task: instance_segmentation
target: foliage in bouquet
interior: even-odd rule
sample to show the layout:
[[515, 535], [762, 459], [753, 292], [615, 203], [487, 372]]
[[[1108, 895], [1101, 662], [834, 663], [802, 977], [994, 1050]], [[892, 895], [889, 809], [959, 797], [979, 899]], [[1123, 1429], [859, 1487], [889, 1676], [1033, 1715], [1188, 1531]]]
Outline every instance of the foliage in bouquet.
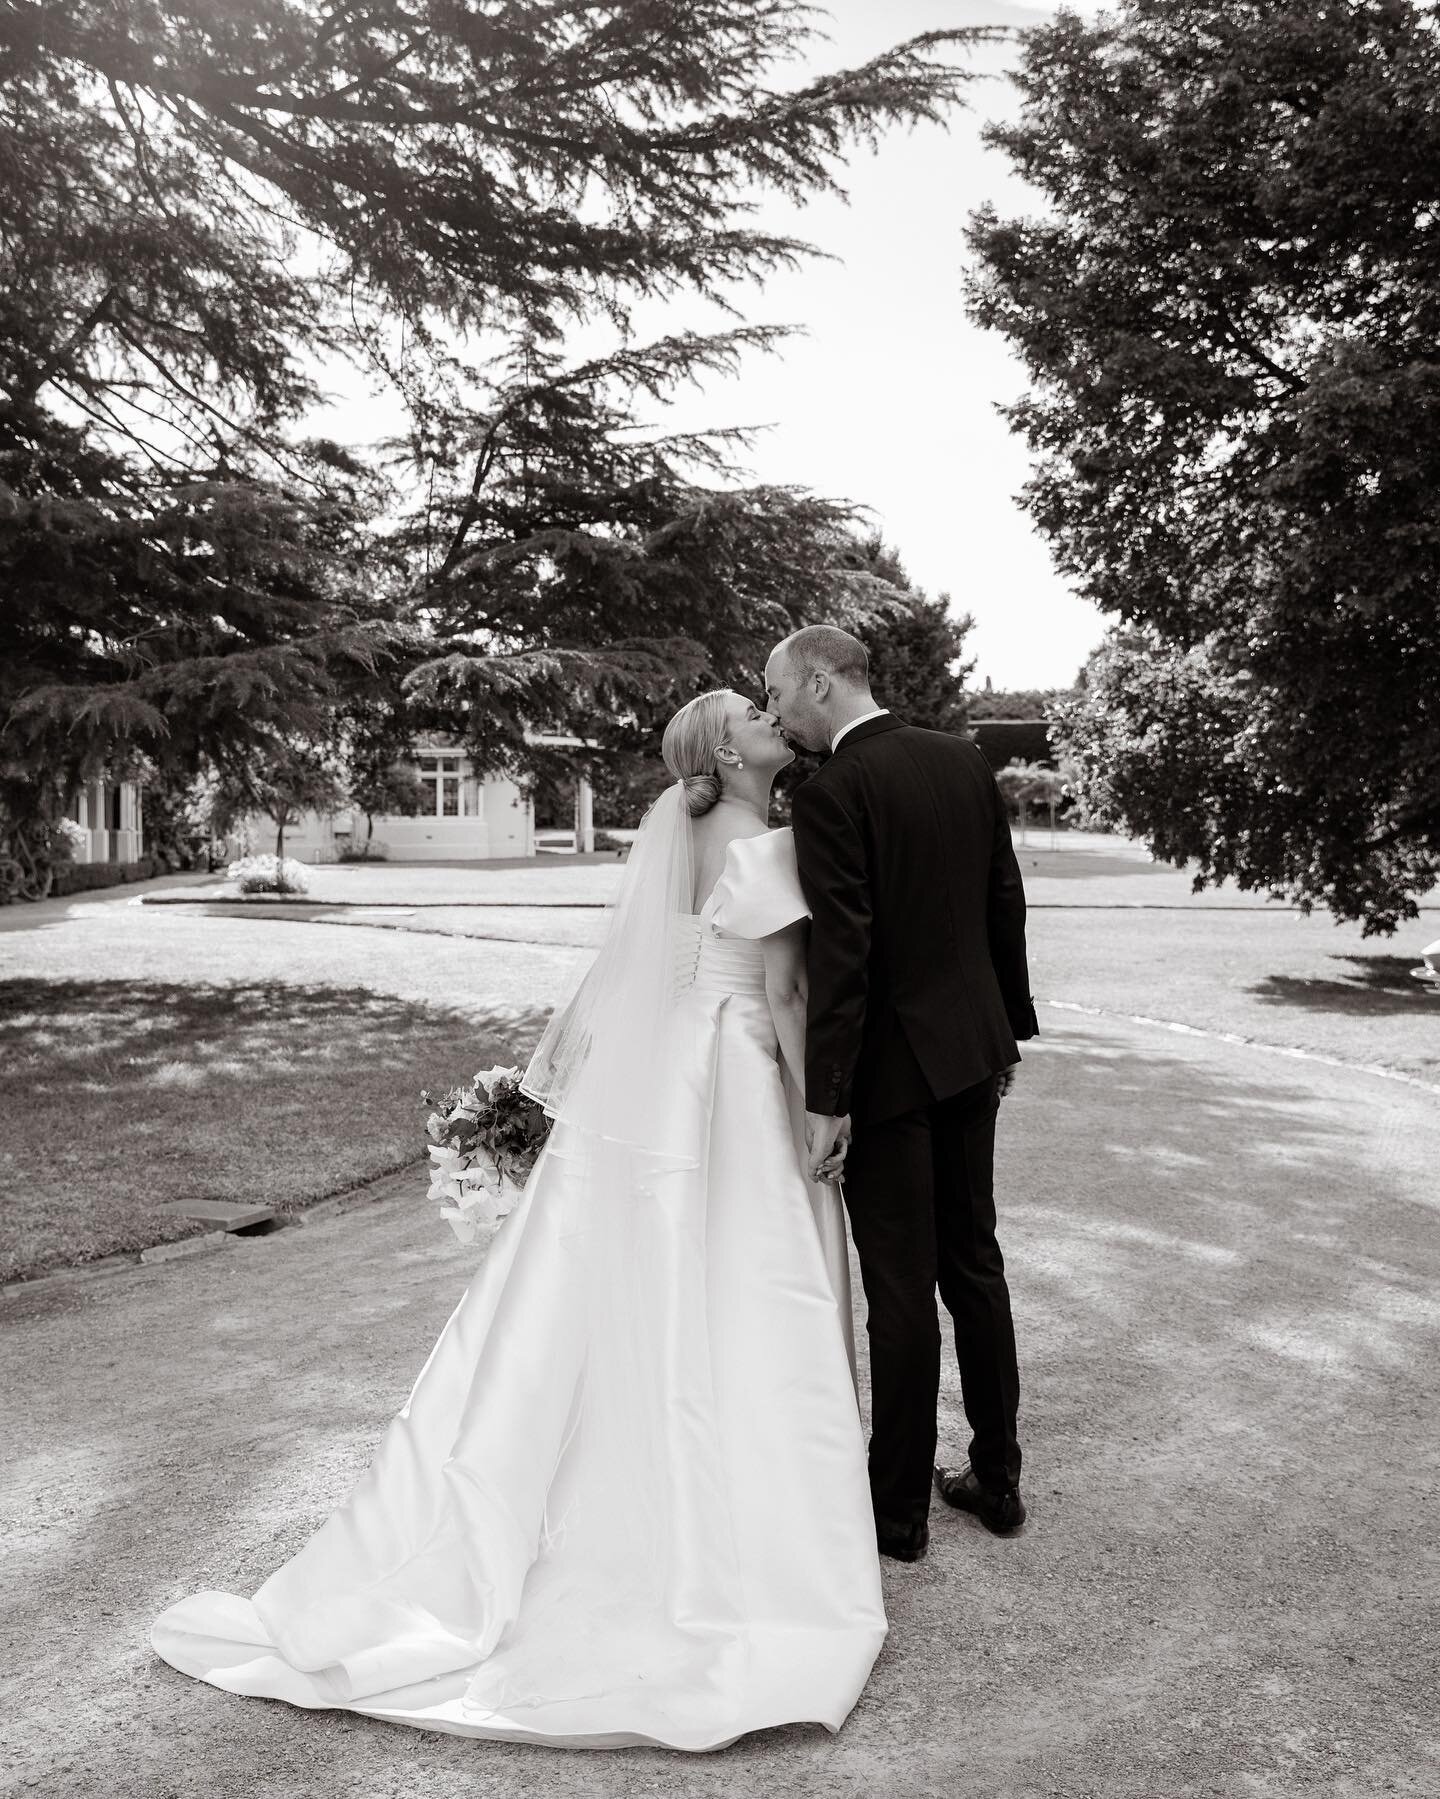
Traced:
[[426, 1127], [432, 1175], [428, 1197], [454, 1202], [440, 1211], [462, 1242], [476, 1242], [482, 1226], [495, 1226], [509, 1213], [532, 1172], [549, 1133], [549, 1122], [542, 1107], [520, 1090], [520, 1068], [497, 1066], [439, 1097], [422, 1090], [421, 1100], [431, 1108]]
[[235, 883], [242, 893], [272, 892], [277, 893], [306, 892], [309, 886], [309, 875], [304, 865], [291, 858], [280, 858], [272, 854], [244, 856], [227, 867], [227, 879]]

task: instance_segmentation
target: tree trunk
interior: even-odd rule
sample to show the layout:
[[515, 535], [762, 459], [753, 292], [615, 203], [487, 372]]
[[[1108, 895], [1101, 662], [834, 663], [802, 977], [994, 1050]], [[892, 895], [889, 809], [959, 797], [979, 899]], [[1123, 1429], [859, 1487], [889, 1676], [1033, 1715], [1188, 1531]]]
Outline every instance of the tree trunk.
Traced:
[[284, 836], [286, 821], [286, 815], [280, 814], [276, 820], [277, 824], [276, 853], [277, 860], [283, 859], [284, 849]]

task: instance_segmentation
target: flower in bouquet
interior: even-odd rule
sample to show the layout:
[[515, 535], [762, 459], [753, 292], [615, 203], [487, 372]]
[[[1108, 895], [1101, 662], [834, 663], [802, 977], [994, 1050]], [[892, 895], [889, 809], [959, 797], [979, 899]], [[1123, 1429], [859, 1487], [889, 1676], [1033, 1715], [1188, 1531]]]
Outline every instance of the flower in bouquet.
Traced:
[[440, 1212], [462, 1242], [475, 1243], [483, 1231], [497, 1227], [517, 1203], [544, 1146], [550, 1125], [541, 1106], [521, 1092], [519, 1068], [496, 1066], [438, 1098], [422, 1091], [422, 1102], [431, 1108], [426, 1124], [427, 1146], [432, 1165], [428, 1197], [450, 1202]]

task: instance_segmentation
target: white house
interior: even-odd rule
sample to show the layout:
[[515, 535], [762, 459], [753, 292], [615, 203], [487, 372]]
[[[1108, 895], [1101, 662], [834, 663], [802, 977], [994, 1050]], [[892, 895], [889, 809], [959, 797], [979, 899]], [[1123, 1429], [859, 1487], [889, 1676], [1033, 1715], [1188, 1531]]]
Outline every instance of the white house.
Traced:
[[[593, 789], [586, 773], [576, 771], [572, 828], [549, 829], [537, 836], [532, 802], [509, 777], [479, 773], [464, 752], [436, 738], [418, 739], [414, 749], [416, 771], [430, 798], [417, 816], [375, 815], [373, 840], [395, 861], [461, 861], [533, 856], [541, 849], [590, 852], [594, 849]], [[341, 810], [329, 815], [307, 814], [285, 830], [285, 854], [314, 864], [335, 861], [347, 846], [365, 842], [368, 820], [357, 810]], [[240, 828], [250, 847], [259, 853], [273, 850], [276, 832], [272, 820], [259, 813], [250, 815]], [[531, 740], [552, 747], [594, 747], [576, 738], [545, 734]], [[240, 853], [235, 837], [227, 838], [227, 853]]]
[[68, 816], [88, 834], [88, 844], [79, 844], [72, 851], [72, 860], [78, 863], [128, 863], [140, 859], [144, 852], [140, 790], [135, 782], [98, 779], [85, 784], [74, 794], [68, 808]]
[[[479, 772], [465, 751], [439, 737], [421, 737], [412, 747], [416, 772], [427, 793], [427, 804], [417, 816], [375, 815], [373, 839], [392, 861], [464, 861], [534, 856], [539, 849], [594, 850], [593, 795], [588, 776], [576, 771], [573, 830], [546, 831], [538, 843], [532, 800], [507, 776]], [[368, 826], [365, 814], [354, 808], [327, 814], [307, 813], [284, 831], [285, 855], [306, 863], [335, 862], [347, 847], [365, 843]], [[256, 813], [244, 820], [243, 832], [255, 852], [273, 851], [277, 829], [267, 815]], [[592, 747], [575, 738], [544, 734], [531, 740], [552, 747]]]
[[[435, 739], [420, 739], [415, 746], [416, 772], [427, 793], [427, 806], [415, 816], [375, 815], [373, 839], [395, 861], [464, 861], [529, 856], [535, 853], [533, 805], [508, 777], [478, 773], [466, 753]], [[364, 813], [352, 808], [329, 814], [307, 813], [285, 830], [285, 854], [306, 863], [334, 862], [345, 847], [364, 844], [368, 827]], [[275, 825], [264, 814], [253, 814], [246, 822], [249, 838], [259, 852], [274, 849]]]

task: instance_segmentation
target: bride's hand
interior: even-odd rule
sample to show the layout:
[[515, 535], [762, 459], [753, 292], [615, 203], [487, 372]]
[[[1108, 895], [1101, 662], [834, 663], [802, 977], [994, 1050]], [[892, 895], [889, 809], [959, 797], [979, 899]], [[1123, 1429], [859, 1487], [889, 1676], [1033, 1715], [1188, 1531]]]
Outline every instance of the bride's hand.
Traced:
[[[832, 1117], [806, 1112], [806, 1135], [809, 1158], [810, 1175], [813, 1180], [831, 1180], [836, 1179], [847, 1150], [851, 1134], [851, 1123], [848, 1115]], [[825, 1172], [833, 1167], [833, 1172]]]
[[847, 1143], [818, 1167], [816, 1177], [821, 1183], [835, 1185], [839, 1183], [843, 1174], [843, 1167], [848, 1147]]

